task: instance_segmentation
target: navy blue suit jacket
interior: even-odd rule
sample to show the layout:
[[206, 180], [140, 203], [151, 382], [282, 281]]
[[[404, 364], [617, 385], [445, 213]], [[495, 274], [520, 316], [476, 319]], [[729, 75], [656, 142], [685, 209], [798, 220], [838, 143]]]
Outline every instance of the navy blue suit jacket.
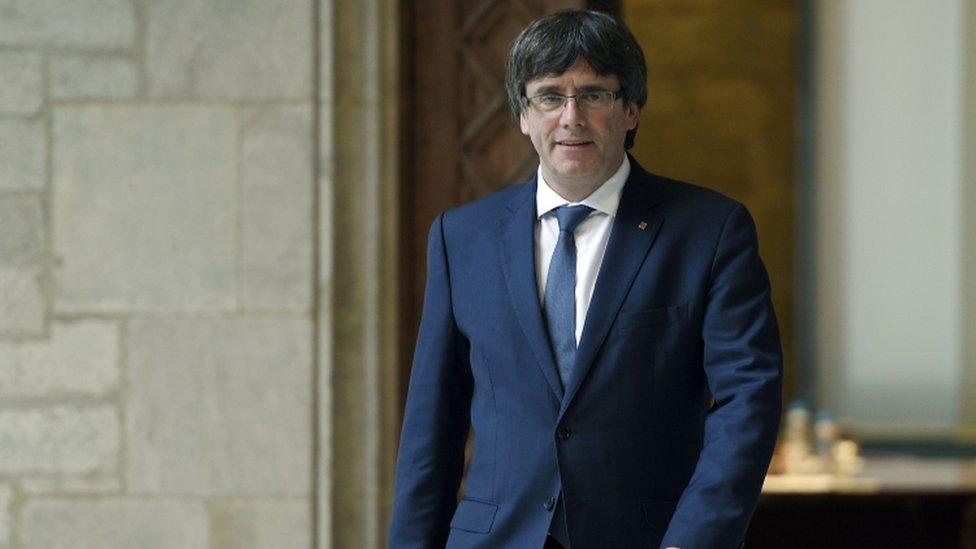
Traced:
[[[578, 346], [574, 378], [562, 387], [550, 347], [537, 288], [534, 257], [535, 179], [441, 214], [431, 228], [428, 246], [428, 276], [421, 326], [413, 364], [399, 450], [389, 544], [391, 548], [542, 548], [551, 519], [553, 499], [562, 492], [572, 549], [642, 548], [674, 545], [687, 549], [734, 548], [741, 543], [771, 456], [781, 412], [781, 350], [766, 271], [759, 257], [753, 220], [742, 205], [715, 192], [647, 173], [633, 159]], [[473, 449], [461, 500], [457, 500], [469, 427], [473, 432]]]

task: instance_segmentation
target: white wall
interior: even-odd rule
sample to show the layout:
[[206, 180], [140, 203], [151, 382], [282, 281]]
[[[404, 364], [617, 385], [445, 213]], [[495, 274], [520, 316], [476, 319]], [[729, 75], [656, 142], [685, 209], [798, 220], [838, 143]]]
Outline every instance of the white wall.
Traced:
[[816, 282], [817, 400], [860, 433], [946, 432], [957, 426], [960, 415], [959, 386], [963, 378], [963, 262], [964, 62], [963, 0], [859, 0], [855, 2], [820, 0], [816, 25], [816, 82], [815, 248]]

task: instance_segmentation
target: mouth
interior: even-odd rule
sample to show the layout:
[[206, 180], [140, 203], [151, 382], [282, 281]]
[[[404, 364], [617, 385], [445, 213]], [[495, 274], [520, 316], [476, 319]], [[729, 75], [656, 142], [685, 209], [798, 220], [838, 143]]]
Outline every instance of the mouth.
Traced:
[[557, 146], [572, 148], [580, 148], [592, 145], [592, 141], [583, 140], [575, 139], [568, 139], [564, 140], [558, 140], [555, 142]]

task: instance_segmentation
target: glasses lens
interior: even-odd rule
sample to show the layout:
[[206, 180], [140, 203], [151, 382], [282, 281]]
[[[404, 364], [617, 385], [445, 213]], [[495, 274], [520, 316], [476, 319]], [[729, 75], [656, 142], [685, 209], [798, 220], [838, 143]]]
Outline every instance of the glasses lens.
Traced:
[[531, 100], [532, 104], [538, 109], [543, 112], [552, 112], [560, 109], [565, 105], [567, 98], [564, 96], [557, 94], [544, 94], [532, 97]]
[[596, 111], [604, 111], [613, 106], [614, 95], [613, 92], [606, 92], [601, 92], [589, 93], [584, 97], [580, 99], [586, 104], [586, 108]]
[[577, 106], [582, 110], [595, 111], [602, 111], [609, 110], [613, 105], [615, 98], [615, 93], [608, 91], [595, 91], [581, 93], [574, 96], [566, 96], [558, 94], [542, 94], [533, 96], [529, 98], [529, 103], [537, 110], [542, 113], [553, 113], [562, 110], [568, 101], [571, 99], [577, 102]]
[[577, 100], [580, 104], [580, 106], [588, 110], [605, 110], [610, 104], [605, 100], [609, 92], [588, 92], [577, 96]]

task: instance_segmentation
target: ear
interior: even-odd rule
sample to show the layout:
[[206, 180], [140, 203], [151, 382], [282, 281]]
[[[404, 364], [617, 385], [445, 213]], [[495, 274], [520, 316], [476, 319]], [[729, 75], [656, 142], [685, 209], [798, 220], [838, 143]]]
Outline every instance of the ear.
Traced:
[[524, 111], [519, 115], [520, 127], [521, 131], [524, 135], [529, 136], [530, 134], [529, 130], [530, 130], [528, 121], [526, 113]]
[[625, 113], [627, 128], [628, 130], [632, 130], [636, 128], [638, 123], [640, 112], [640, 107], [635, 103], [628, 103], [626, 109], [626, 113]]

